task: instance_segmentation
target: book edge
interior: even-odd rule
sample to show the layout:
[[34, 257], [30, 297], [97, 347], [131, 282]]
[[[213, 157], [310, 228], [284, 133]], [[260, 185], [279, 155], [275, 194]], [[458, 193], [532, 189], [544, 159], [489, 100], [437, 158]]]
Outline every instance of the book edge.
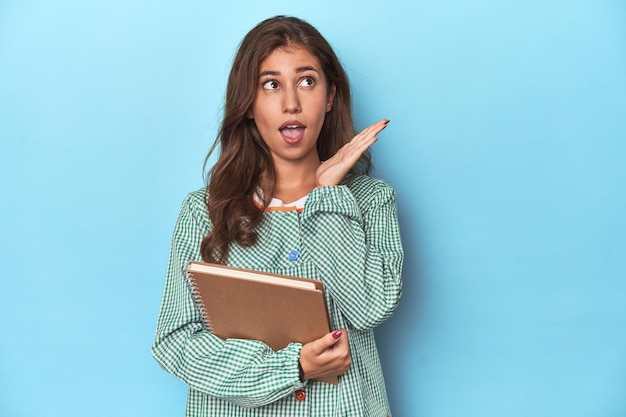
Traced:
[[261, 272], [228, 267], [223, 267], [197, 263], [190, 263], [187, 269], [187, 274], [193, 274], [194, 272], [218, 275], [225, 277], [231, 277], [237, 279], [245, 279], [258, 282], [280, 285], [308, 290], [319, 290], [313, 281], [309, 282], [296, 279], [292, 279], [286, 276], [285, 277], [281, 277]]

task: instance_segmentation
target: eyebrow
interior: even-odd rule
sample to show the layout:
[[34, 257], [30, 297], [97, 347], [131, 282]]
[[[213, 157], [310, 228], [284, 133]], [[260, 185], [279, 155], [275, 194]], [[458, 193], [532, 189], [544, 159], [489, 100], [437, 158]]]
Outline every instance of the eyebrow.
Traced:
[[[300, 73], [308, 71], [314, 71], [319, 73], [319, 72], [315, 67], [311, 66], [304, 66], [302, 67], [298, 67], [295, 71], [296, 73]], [[259, 77], [270, 76], [278, 76], [282, 74], [278, 71], [268, 70], [264, 71], [262, 71], [259, 75]]]

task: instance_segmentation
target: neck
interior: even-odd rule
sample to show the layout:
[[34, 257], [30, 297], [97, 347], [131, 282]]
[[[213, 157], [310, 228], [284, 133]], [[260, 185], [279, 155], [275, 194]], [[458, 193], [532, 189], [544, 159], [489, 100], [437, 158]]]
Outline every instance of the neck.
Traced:
[[294, 162], [294, 161], [274, 161], [276, 176], [276, 181], [274, 193], [274, 197], [279, 199], [286, 203], [295, 201], [303, 197], [312, 191], [317, 185], [316, 173], [320, 163], [319, 158], [315, 157], [307, 160]]

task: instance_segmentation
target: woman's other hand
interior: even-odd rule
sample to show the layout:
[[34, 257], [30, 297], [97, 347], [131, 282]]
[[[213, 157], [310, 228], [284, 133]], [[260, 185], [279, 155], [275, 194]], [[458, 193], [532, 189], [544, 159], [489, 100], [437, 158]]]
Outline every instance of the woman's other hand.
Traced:
[[316, 173], [317, 177], [317, 187], [337, 185], [342, 181], [345, 176], [356, 163], [361, 156], [377, 139], [376, 135], [386, 127], [389, 122], [387, 119], [383, 119], [366, 128], [358, 134], [349, 142], [339, 149], [335, 155], [321, 164]]
[[314, 379], [329, 376], [337, 376], [342, 374], [347, 370], [351, 363], [351, 359], [347, 332], [344, 328], [328, 334], [321, 338], [309, 343], [303, 345], [300, 355], [300, 364], [302, 368], [305, 379]]

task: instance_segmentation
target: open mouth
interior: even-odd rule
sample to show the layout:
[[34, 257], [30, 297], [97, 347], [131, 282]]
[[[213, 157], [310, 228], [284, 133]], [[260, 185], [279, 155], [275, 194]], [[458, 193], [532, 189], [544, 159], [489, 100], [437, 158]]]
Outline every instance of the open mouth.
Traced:
[[288, 122], [284, 124], [279, 129], [284, 140], [289, 143], [294, 143], [299, 142], [302, 138], [304, 134], [305, 126], [300, 123], [296, 122]]

